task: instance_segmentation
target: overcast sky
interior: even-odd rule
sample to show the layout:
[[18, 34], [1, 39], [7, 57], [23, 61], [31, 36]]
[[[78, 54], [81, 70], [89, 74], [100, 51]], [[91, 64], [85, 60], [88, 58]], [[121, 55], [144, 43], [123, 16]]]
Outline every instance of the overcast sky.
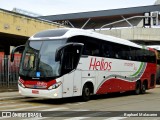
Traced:
[[134, 7], [139, 6], [153, 5], [154, 4], [156, 0], [0, 0], [0, 8], [8, 10], [12, 10], [13, 8], [17, 8], [25, 10], [36, 13], [42, 15], [49, 15], [62, 14], [71, 13], [82, 12], [91, 11], [104, 10], [120, 8]]

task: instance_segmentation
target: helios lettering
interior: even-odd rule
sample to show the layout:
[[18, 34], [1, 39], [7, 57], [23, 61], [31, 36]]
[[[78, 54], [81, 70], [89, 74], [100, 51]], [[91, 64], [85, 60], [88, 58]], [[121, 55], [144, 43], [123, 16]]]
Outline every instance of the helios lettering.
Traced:
[[110, 71], [112, 67], [111, 66], [112, 62], [109, 62], [105, 61], [102, 57], [101, 61], [100, 61], [95, 58], [91, 58], [90, 63], [89, 70], [106, 70]]

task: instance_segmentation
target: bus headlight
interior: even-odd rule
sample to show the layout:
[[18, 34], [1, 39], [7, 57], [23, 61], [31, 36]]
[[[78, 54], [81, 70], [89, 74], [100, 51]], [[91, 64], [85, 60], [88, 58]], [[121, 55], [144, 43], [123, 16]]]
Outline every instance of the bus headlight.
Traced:
[[19, 81], [18, 80], [18, 85], [19, 85], [24, 88], [26, 87]]
[[61, 81], [59, 82], [58, 82], [54, 84], [48, 88], [49, 90], [58, 88], [62, 83]]

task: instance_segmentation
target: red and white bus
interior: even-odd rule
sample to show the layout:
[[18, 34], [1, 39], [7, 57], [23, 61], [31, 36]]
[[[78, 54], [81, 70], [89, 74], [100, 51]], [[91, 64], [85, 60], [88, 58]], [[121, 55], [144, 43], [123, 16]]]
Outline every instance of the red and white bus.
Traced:
[[[135, 91], [136, 94], [144, 93], [148, 89], [155, 88], [156, 70], [156, 58], [155, 53], [153, 49], [143, 47], [127, 40], [122, 39], [93, 32], [80, 29], [70, 28], [61, 29], [47, 30], [40, 32], [29, 38], [29, 39], [26, 43], [23, 53], [20, 65], [18, 85], [19, 93], [25, 96], [37, 97], [50, 98], [62, 98], [76, 96], [81, 96], [85, 100], [89, 100], [91, 94], [105, 94], [114, 92]], [[16, 51], [16, 47], [12, 52], [12, 62], [14, 59], [14, 52]]]
[[156, 50], [155, 52], [156, 52], [157, 66], [156, 80], [156, 84], [160, 84], [160, 45], [150, 45], [146, 47], [152, 48]]

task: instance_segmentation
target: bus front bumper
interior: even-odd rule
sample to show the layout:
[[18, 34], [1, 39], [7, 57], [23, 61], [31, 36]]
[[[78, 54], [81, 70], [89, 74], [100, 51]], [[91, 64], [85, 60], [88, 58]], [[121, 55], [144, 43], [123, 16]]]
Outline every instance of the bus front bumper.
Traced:
[[47, 90], [49, 89], [45, 90], [46, 89], [36, 89], [24, 88], [19, 85], [18, 84], [19, 93], [24, 96], [30, 97], [34, 97], [49, 98], [54, 98], [52, 99], [62, 98], [62, 87], [60, 86], [56, 89]]

